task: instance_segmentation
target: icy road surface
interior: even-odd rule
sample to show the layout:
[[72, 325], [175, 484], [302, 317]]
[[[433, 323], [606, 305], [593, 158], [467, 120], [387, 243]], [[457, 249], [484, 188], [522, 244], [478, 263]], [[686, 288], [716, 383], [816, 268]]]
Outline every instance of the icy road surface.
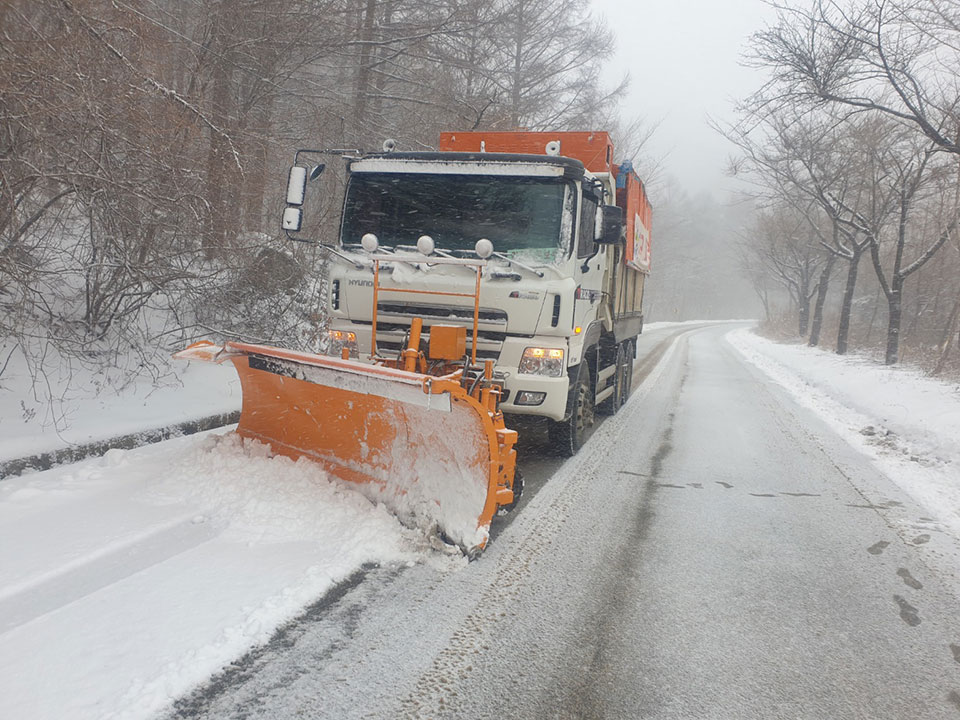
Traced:
[[427, 565], [368, 569], [315, 606], [264, 646], [179, 703], [173, 716], [195, 718], [957, 718], [960, 714], [960, 604], [957, 597], [960, 551], [950, 529], [957, 506], [923, 507], [858, 450], [723, 339], [730, 327], [691, 330], [674, 343], [619, 415], [607, 421], [577, 457], [562, 465], [500, 532], [481, 559], [464, 567]]

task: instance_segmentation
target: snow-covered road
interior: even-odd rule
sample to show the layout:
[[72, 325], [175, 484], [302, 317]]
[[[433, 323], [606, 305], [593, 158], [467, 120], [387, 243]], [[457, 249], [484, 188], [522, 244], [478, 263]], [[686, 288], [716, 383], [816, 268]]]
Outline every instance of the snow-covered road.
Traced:
[[[645, 338], [637, 370], [645, 379], [620, 413], [606, 422], [577, 457], [563, 464], [542, 460], [532, 474], [543, 475], [477, 563], [429, 551], [421, 536], [304, 465], [270, 459], [227, 438], [190, 438], [0, 483], [0, 717], [144, 717], [253, 645], [261, 646], [175, 705], [172, 716], [189, 718], [604, 717], [692, 718], [956, 717], [960, 709], [960, 552], [945, 489], [932, 495], [905, 491], [893, 480], [906, 461], [914, 485], [924, 472], [953, 473], [949, 440], [936, 442], [936, 462], [869, 457], [856, 446], [860, 425], [846, 436], [810, 402], [797, 403], [784, 367], [763, 359], [764, 347], [739, 339], [735, 351], [724, 337], [730, 327], [692, 327], [671, 345], [654, 332]], [[335, 591], [303, 610], [344, 577]], [[272, 628], [297, 616], [279, 635]]]
[[477, 562], [456, 570], [424, 566], [371, 570], [362, 582], [292, 627], [283, 644], [260, 652], [178, 706], [177, 717], [676, 718], [955, 718], [960, 708], [960, 604], [957, 599], [958, 545], [948, 529], [814, 414], [796, 403], [722, 339], [726, 329], [705, 329], [686, 334], [617, 416], [552, 477]]
[[[402, 527], [384, 508], [375, 506], [348, 485], [333, 483], [314, 464], [269, 457], [266, 448], [218, 431], [131, 450], [111, 450], [104, 456], [0, 482], [0, 718], [142, 718], [161, 710], [225, 666], [272, 637], [277, 628], [366, 565], [396, 568], [418, 563], [447, 568], [467, 565], [462, 557], [435, 551], [422, 533]], [[670, 327], [643, 336], [641, 346], [646, 361], [656, 361], [678, 329]], [[528, 474], [531, 496], [562, 462], [542, 456]], [[180, 414], [208, 411], [210, 393], [183, 393]], [[217, 368], [208, 385], [229, 383], [235, 376], [230, 368]], [[83, 424], [91, 434], [117, 428], [97, 426], [92, 406]], [[154, 410], [166, 421], [172, 397], [168, 394]], [[17, 444], [11, 441], [4, 445], [8, 457], [15, 457]]]
[[268, 641], [278, 625], [300, 613], [302, 608], [366, 562], [404, 563], [423, 556], [424, 540], [358, 494], [333, 485], [313, 464], [270, 458], [264, 445], [242, 445], [238, 436], [210, 434], [171, 441], [133, 451], [110, 451], [105, 457], [1, 483], [0, 492], [0, 717], [12, 719], [146, 717], [256, 644]]

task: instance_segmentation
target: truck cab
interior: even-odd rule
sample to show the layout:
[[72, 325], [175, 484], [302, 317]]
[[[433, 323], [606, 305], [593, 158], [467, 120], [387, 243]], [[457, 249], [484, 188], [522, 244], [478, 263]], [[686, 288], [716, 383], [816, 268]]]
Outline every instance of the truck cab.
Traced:
[[[328, 267], [329, 352], [368, 360], [401, 352], [413, 318], [422, 318], [425, 342], [433, 324], [473, 326], [475, 306], [470, 292], [477, 280], [475, 268], [437, 262], [442, 257], [475, 257], [480, 243], [493, 243], [481, 276], [476, 349], [477, 362], [491, 360], [504, 387], [499, 408], [507, 415], [546, 418], [561, 450], [572, 455], [586, 439], [596, 406], [615, 412], [628, 394], [635, 339], [642, 329], [643, 266], [633, 261], [649, 249], [648, 207], [627, 207], [630, 191], [643, 190], [632, 170], [611, 165], [612, 147], [605, 133], [444, 133], [438, 152], [385, 152], [350, 159], [339, 243]], [[372, 333], [373, 279], [367, 249], [373, 241], [379, 255], [391, 258], [379, 263], [376, 333]]]

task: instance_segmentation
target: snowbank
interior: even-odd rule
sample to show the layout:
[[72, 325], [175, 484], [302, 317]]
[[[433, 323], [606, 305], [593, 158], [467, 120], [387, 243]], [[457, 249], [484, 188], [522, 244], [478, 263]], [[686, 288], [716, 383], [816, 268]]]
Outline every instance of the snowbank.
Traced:
[[869, 456], [886, 475], [928, 510], [931, 516], [948, 526], [954, 536], [960, 537], [960, 386], [930, 378], [908, 368], [884, 366], [858, 356], [840, 356], [807, 346], [780, 344], [759, 337], [747, 329], [737, 329], [725, 336], [730, 344], [774, 381], [789, 391], [800, 404], [816, 412], [855, 448]]
[[275, 629], [366, 563], [410, 563], [426, 558], [423, 535], [402, 527], [395, 517], [354, 490], [332, 481], [313, 463], [270, 457], [264, 445], [210, 432], [129, 451], [112, 450], [104, 457], [0, 482], [0, 718], [143, 718], [160, 710], [255, 645], [267, 641]]
[[116, 389], [111, 379], [78, 367], [63, 368], [63, 373], [46, 376], [36, 390], [25, 367], [15, 355], [0, 384], [0, 462], [58, 450], [66, 446], [83, 444], [175, 425], [183, 422], [240, 410], [241, 394], [239, 380], [232, 366], [221, 367], [208, 364], [171, 361], [168, 374], [160, 381], [143, 378]]

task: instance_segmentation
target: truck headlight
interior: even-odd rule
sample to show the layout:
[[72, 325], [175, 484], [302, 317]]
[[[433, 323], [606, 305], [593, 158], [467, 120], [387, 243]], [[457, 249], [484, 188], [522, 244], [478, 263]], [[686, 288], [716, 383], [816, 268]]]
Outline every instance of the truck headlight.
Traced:
[[562, 377], [564, 370], [564, 350], [558, 349], [531, 347], [524, 350], [518, 369], [520, 373], [553, 377]]
[[328, 330], [327, 353], [332, 356], [342, 357], [344, 348], [348, 350], [350, 356], [355, 357], [359, 355], [358, 350], [356, 336], [354, 332], [335, 330]]

